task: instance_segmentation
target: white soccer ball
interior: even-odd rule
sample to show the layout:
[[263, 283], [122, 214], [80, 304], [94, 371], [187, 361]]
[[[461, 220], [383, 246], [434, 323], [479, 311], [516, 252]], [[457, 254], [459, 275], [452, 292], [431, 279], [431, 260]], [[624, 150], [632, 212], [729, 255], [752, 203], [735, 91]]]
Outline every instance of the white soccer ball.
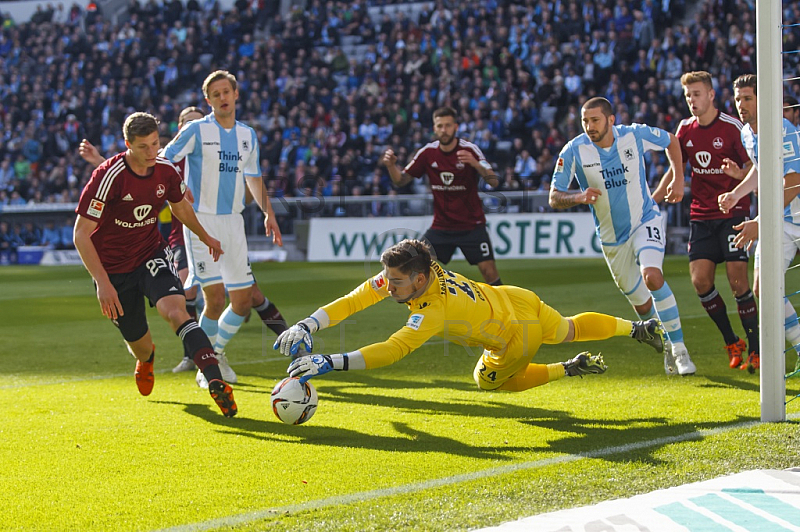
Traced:
[[283, 422], [289, 424], [301, 424], [309, 420], [314, 414], [317, 408], [318, 402], [317, 392], [310, 382], [301, 383], [298, 377], [287, 377], [278, 383], [274, 388], [271, 395], [272, 408], [276, 416]]

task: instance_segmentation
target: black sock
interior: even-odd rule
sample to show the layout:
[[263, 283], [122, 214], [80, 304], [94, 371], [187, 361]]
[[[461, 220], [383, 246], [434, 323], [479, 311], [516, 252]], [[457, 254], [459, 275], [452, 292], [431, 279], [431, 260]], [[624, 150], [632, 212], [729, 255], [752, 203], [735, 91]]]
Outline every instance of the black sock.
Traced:
[[280, 312], [275, 305], [265, 298], [265, 300], [261, 305], [254, 307], [263, 323], [275, 333], [279, 334], [288, 329], [288, 325]]
[[151, 353], [151, 355], [147, 361], [147, 363], [153, 363], [154, 359], [154, 347], [153, 350]]
[[496, 280], [490, 283], [489, 284], [493, 286], [499, 286], [503, 285], [503, 284], [499, 276]]
[[722, 335], [727, 346], [738, 341], [738, 337], [734, 332], [730, 323], [727, 313], [726, 305], [715, 287], [714, 287], [707, 293], [698, 295], [702, 304], [709, 316], [715, 323]]
[[223, 380], [218, 366], [218, 362], [214, 354], [213, 348], [208, 337], [196, 321], [190, 319], [177, 328], [176, 334], [181, 338], [186, 352], [192, 353], [191, 357], [209, 382], [214, 379]]
[[736, 298], [739, 316], [746, 333], [748, 340], [748, 352], [759, 351], [759, 335], [758, 312], [757, 307], [752, 290], [748, 290], [745, 294]]
[[189, 314], [193, 319], [197, 320], [197, 298], [190, 298], [192, 299], [186, 298], [186, 309]]

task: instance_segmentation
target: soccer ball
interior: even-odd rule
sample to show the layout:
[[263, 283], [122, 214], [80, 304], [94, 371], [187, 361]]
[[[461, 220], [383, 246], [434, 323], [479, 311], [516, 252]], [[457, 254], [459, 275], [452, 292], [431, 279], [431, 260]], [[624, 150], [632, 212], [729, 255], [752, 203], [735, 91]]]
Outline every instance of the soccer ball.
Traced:
[[298, 377], [287, 377], [278, 383], [273, 390], [271, 396], [272, 407], [275, 414], [282, 422], [289, 424], [301, 424], [309, 420], [314, 414], [317, 408], [318, 401], [317, 392], [310, 382], [301, 383]]

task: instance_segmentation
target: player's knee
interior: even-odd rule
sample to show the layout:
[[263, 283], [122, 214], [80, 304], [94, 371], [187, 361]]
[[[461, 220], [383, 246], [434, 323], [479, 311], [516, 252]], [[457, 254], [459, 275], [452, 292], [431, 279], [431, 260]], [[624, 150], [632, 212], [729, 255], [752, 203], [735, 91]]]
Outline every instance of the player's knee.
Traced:
[[655, 268], [646, 268], [643, 273], [643, 279], [648, 290], [652, 291], [660, 289], [664, 285], [664, 280], [663, 273], [659, 270]]
[[482, 362], [479, 362], [476, 366], [474, 370], [473, 377], [479, 389], [483, 391], [489, 391], [498, 389], [502, 384], [494, 382], [484, 376], [486, 369]]

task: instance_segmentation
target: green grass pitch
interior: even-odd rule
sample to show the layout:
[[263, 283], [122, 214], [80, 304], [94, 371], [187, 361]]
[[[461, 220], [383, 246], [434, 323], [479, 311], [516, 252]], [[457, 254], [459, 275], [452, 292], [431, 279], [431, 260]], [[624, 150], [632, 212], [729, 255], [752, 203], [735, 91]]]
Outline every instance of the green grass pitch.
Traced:
[[[154, 311], [149, 315], [156, 342], [156, 385], [151, 397], [139, 396], [132, 376], [134, 363], [115, 328], [102, 317], [88, 274], [81, 267], [0, 268], [0, 491], [4, 530], [312, 530], [317, 531], [466, 530], [553, 510], [573, 507], [756, 468], [783, 468], [800, 465], [800, 400], [787, 404], [789, 423], [760, 424], [759, 376], [729, 369], [721, 337], [692, 291], [686, 257], [669, 257], [664, 270], [680, 307], [687, 345], [698, 368], [697, 377], [664, 376], [663, 361], [650, 348], [627, 339], [543, 347], [534, 360], [545, 363], [566, 360], [581, 350], [602, 351], [610, 370], [604, 375], [566, 379], [522, 393], [478, 392], [471, 376], [478, 352], [435, 340], [391, 367], [365, 372], [336, 373], [312, 380], [319, 394], [319, 409], [307, 425], [286, 426], [273, 417], [269, 403], [270, 390], [284, 375], [289, 361], [270, 349], [274, 336], [254, 317], [231, 342], [227, 354], [241, 382], [234, 387], [240, 415], [224, 419], [206, 392], [195, 386], [193, 373], [171, 374], [183, 351], [178, 340]], [[565, 315], [591, 310], [632, 318], [633, 314], [601, 260], [500, 261], [498, 265], [504, 282], [530, 288]], [[256, 264], [259, 284], [292, 323], [359, 284], [376, 264]], [[353, 322], [317, 335], [317, 352], [338, 352], [383, 339], [405, 323], [406, 308], [386, 300], [352, 318]], [[742, 329], [723, 273], [716, 279], [736, 332]], [[474, 279], [480, 274], [462, 261], [449, 267]], [[787, 399], [800, 393], [799, 378], [787, 380]], [[786, 284], [795, 291], [800, 281], [790, 273]]]

